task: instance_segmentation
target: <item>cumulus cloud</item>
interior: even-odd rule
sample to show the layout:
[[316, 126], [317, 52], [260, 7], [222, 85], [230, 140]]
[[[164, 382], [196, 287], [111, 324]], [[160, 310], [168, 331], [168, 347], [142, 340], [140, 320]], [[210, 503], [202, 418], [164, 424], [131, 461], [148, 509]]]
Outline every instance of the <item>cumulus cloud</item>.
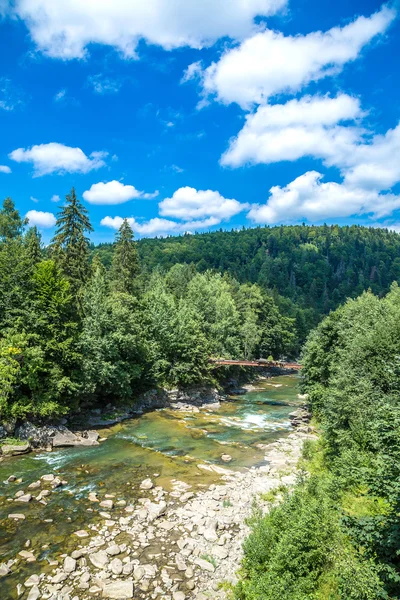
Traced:
[[35, 145], [28, 149], [22, 148], [17, 149], [10, 153], [9, 157], [13, 160], [19, 163], [25, 162], [33, 164], [35, 177], [53, 173], [65, 174], [66, 173], [87, 173], [93, 170], [96, 170], [105, 165], [104, 159], [108, 154], [104, 152], [92, 152], [88, 157], [80, 148], [67, 146], [53, 141], [52, 143]]
[[356, 186], [368, 189], [387, 190], [400, 181], [400, 123], [397, 127], [388, 131], [383, 135], [375, 135], [370, 141], [359, 144], [353, 147], [343, 160], [342, 171], [345, 177], [345, 181], [347, 185]]
[[140, 0], [103, 0], [80, 2], [76, 0], [65, 0], [61, 3], [53, 0], [15, 0], [11, 13], [25, 21], [34, 42], [40, 50], [50, 56], [64, 59], [83, 58], [90, 43], [105, 44], [117, 49], [127, 57], [133, 57], [139, 40], [144, 39], [149, 43], [161, 46], [166, 50], [187, 46], [199, 48], [212, 44], [219, 38], [227, 36], [241, 40], [255, 29], [254, 19], [258, 16], [268, 16], [276, 13], [286, 5], [286, 0], [220, 0], [216, 2], [212, 0], [171, 0], [167, 1], [151, 0], [144, 2]]
[[400, 197], [392, 194], [381, 194], [375, 190], [367, 190], [346, 185], [346, 183], [322, 182], [323, 175], [315, 171], [309, 171], [294, 180], [285, 187], [275, 186], [270, 189], [270, 195], [265, 205], [253, 205], [247, 216], [254, 222], [270, 224], [295, 221], [304, 218], [312, 222], [330, 218], [345, 217], [358, 214], [369, 214], [376, 218], [391, 214], [395, 210], [400, 208]]
[[29, 225], [33, 226], [37, 226], [43, 228], [49, 228], [53, 227], [56, 223], [56, 218], [54, 214], [49, 212], [45, 212], [33, 210], [29, 210], [25, 215], [29, 222]]
[[[211, 218], [181, 223], [167, 219], [157, 217], [145, 222], [139, 222], [133, 217], [128, 217], [128, 221], [133, 230], [143, 236], [151, 237], [158, 236], [163, 236], [175, 233], [188, 233], [207, 228], [217, 224], [220, 222], [217, 218]], [[118, 230], [122, 224], [123, 218], [118, 216], [112, 217], [106, 216], [101, 221], [101, 225], [109, 227], [113, 229]]]
[[290, 93], [297, 92], [309, 83], [339, 72], [347, 62], [355, 60], [366, 45], [378, 35], [384, 33], [397, 15], [393, 9], [383, 6], [381, 10], [368, 17], [359, 17], [344, 27], [335, 27], [326, 32], [313, 32], [306, 35], [285, 36], [280, 32], [267, 29], [257, 33], [245, 40], [237, 47], [226, 51], [218, 62], [213, 63], [200, 74], [197, 62], [190, 66], [184, 76], [184, 80], [200, 75], [205, 96], [212, 95], [225, 104], [235, 102], [245, 108], [264, 103], [271, 97], [281, 93]]
[[56, 203], [60, 201], [60, 196], [56, 194], [55, 194], [51, 197], [51, 201]]
[[363, 116], [359, 100], [345, 94], [341, 94], [334, 98], [315, 96], [306, 96], [299, 100], [295, 99], [283, 104], [260, 106], [256, 112], [248, 115], [244, 126], [237, 136], [231, 140], [229, 147], [221, 159], [221, 165], [237, 167], [247, 163], [254, 164], [262, 163], [267, 164], [285, 160], [293, 161], [305, 156], [312, 156], [336, 163], [349, 153], [360, 139], [362, 132], [359, 127], [338, 125], [338, 123], [352, 121]]
[[5, 165], [0, 165], [0, 173], [10, 174], [12, 172], [10, 167]]
[[110, 205], [121, 204], [133, 199], [150, 199], [154, 198], [158, 195], [158, 191], [151, 193], [147, 193], [137, 190], [133, 185], [126, 185], [118, 181], [114, 180], [109, 182], [100, 182], [92, 185], [91, 188], [83, 193], [83, 198], [88, 202], [92, 204], [105, 205]]
[[183, 187], [175, 191], [172, 197], [164, 199], [159, 205], [159, 215], [173, 217], [186, 221], [208, 217], [216, 218], [218, 222], [228, 219], [244, 210], [248, 205], [242, 204], [236, 200], [224, 198], [219, 192], [210, 190], [199, 190], [189, 187]]

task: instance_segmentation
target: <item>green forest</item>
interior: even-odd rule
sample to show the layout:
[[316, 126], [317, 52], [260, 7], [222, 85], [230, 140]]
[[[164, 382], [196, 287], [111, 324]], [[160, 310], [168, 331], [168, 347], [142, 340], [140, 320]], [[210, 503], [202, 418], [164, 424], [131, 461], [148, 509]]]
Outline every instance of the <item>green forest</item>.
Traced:
[[[282, 313], [295, 319], [295, 330], [299, 347], [303, 344], [310, 330], [318, 324], [322, 317], [350, 298], [354, 298], [370, 288], [377, 296], [386, 293], [393, 281], [400, 281], [400, 238], [398, 234], [384, 229], [376, 229], [359, 226], [315, 226], [295, 225], [291, 226], [263, 227], [189, 235], [156, 239], [143, 239], [138, 242], [138, 251], [143, 271], [149, 274], [158, 268], [167, 271], [177, 263], [186, 263], [191, 265], [200, 273], [210, 270], [229, 275], [241, 283], [257, 284], [271, 295]], [[102, 243], [93, 250], [107, 267], [111, 265], [114, 246]]]
[[389, 293], [381, 299], [369, 292], [349, 301], [325, 318], [311, 334], [304, 348], [302, 382], [304, 392], [308, 394], [314, 421], [321, 433], [319, 441], [306, 443], [303, 452], [303, 473], [293, 493], [283, 492], [283, 502], [274, 506], [266, 517], [255, 516], [250, 537], [246, 540], [243, 578], [236, 590], [236, 598], [243, 600], [274, 600], [278, 598], [290, 600], [357, 600], [396, 599], [400, 597], [400, 406], [400, 288], [394, 282]]
[[282, 315], [271, 294], [259, 285], [247, 282], [239, 283], [233, 276], [208, 270], [199, 273], [191, 263], [174, 264], [169, 270], [154, 268], [151, 272], [143, 267], [130, 226], [125, 219], [116, 236], [112, 257], [106, 268], [99, 259], [100, 253], [91, 251], [88, 235], [93, 231], [86, 210], [72, 189], [58, 215], [56, 231], [50, 245], [44, 248], [38, 230], [27, 227], [10, 198], [5, 199], [0, 214], [0, 419], [35, 417], [40, 418], [56, 417], [83, 407], [130, 400], [139, 392], [153, 386], [186, 386], [198, 383], [215, 383], [215, 374], [209, 361], [210, 357], [244, 358], [295, 355], [298, 346], [293, 318]]

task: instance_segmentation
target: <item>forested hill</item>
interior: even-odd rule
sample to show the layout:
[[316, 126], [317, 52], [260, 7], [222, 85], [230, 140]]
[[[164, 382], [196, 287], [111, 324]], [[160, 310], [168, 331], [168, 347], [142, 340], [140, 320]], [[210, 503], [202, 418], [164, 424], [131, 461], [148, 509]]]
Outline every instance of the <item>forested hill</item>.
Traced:
[[[244, 229], [237, 231], [226, 231], [164, 238], [142, 239], [138, 244], [142, 267], [150, 271], [160, 267], [167, 270], [176, 263], [190, 263], [195, 265], [197, 271], [203, 272], [208, 269], [214, 269], [231, 275], [240, 282], [256, 283], [291, 301], [278, 300], [282, 308], [297, 318], [298, 328], [307, 330], [326, 314], [350, 297], [355, 297], [369, 288], [378, 295], [386, 293], [393, 281], [400, 281], [400, 235], [385, 229], [377, 229], [358, 226], [310, 226], [300, 225]], [[105, 264], [111, 264], [112, 245], [104, 244], [95, 248]]]

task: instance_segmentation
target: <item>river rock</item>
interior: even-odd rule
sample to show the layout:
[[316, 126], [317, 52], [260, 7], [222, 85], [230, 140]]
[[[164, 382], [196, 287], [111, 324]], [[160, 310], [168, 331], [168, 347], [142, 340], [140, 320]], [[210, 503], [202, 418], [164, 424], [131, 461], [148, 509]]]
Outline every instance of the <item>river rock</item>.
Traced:
[[25, 494], [21, 495], [17, 498], [15, 498], [15, 502], [20, 502], [27, 503], [31, 501], [32, 499], [32, 495], [28, 493], [29, 494]]
[[10, 570], [6, 563], [1, 563], [0, 566], [0, 577], [3, 577], [7, 575], [10, 571]]
[[197, 565], [203, 570], [213, 573], [215, 570], [215, 566], [206, 560], [200, 558], [196, 558], [194, 562]]
[[106, 548], [106, 553], [111, 556], [116, 556], [120, 554], [121, 552], [121, 551], [120, 547], [116, 544], [112, 544]]
[[9, 520], [10, 519], [17, 520], [25, 520], [26, 518], [24, 514], [20, 513], [12, 513], [8, 515]]
[[37, 574], [33, 574], [35, 575], [31, 575], [24, 583], [24, 586], [28, 588], [39, 584], [40, 580], [39, 576]]
[[28, 562], [32, 562], [36, 561], [36, 558], [32, 552], [24, 550], [23, 550], [18, 553], [18, 554]]
[[41, 594], [39, 589], [35, 584], [31, 589], [28, 595], [27, 600], [37, 600], [40, 598]]
[[221, 458], [224, 462], [228, 462], [232, 461], [232, 457], [228, 454], [223, 454], [222, 453]]
[[75, 534], [72, 535], [75, 535], [80, 538], [84, 538], [89, 536], [89, 533], [87, 531], [83, 530], [79, 530], [73, 533]]
[[152, 483], [151, 479], [144, 479], [140, 485], [140, 489], [145, 490], [149, 490], [153, 488], [154, 486], [153, 481]]
[[13, 456], [17, 455], [24, 454], [30, 451], [31, 449], [29, 442], [21, 444], [16, 445], [8, 444], [6, 444], [1, 446], [1, 451], [3, 455], [8, 456]]
[[64, 563], [64, 571], [67, 573], [71, 573], [75, 571], [76, 569], [76, 560], [73, 558], [68, 556], [68, 557], [65, 558]]
[[113, 508], [114, 504], [112, 500], [104, 500], [99, 503], [99, 506], [102, 508], [108, 509], [108, 510]]
[[7, 478], [7, 482], [10, 483], [16, 481], [17, 477], [15, 475], [11, 475]]
[[89, 559], [92, 564], [96, 567], [100, 569], [104, 568], [109, 562], [109, 558], [106, 552], [104, 551], [100, 551], [89, 555]]
[[65, 427], [59, 427], [58, 431], [53, 438], [53, 447], [76, 446], [91, 446], [98, 445], [98, 436], [97, 432], [91, 431], [82, 432], [78, 435], [70, 431]]
[[173, 600], [184, 600], [186, 599], [186, 595], [182, 592], [181, 591], [177, 591], [173, 593]]
[[150, 522], [156, 519], [166, 512], [167, 505], [165, 501], [161, 501], [159, 504], [151, 503], [147, 506], [148, 512], [148, 519]]
[[119, 558], [115, 558], [110, 562], [109, 567], [110, 569], [114, 575], [119, 575], [121, 574], [123, 570], [123, 566], [122, 562]]
[[106, 584], [103, 589], [103, 597], [118, 600], [125, 600], [133, 598], [133, 594], [134, 590], [133, 582], [129, 581], [116, 581], [111, 583]]
[[32, 482], [32, 483], [28, 485], [28, 489], [36, 489], [40, 487], [41, 485], [41, 483], [39, 479], [38, 481]]

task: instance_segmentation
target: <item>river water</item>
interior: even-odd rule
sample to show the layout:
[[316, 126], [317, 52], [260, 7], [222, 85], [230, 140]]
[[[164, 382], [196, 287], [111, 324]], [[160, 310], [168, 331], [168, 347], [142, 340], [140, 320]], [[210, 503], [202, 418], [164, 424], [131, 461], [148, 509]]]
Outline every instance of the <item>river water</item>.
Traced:
[[[202, 469], [198, 465], [216, 465], [234, 470], [262, 465], [265, 453], [261, 446], [287, 434], [291, 429], [288, 416], [298, 403], [297, 375], [277, 377], [257, 383], [255, 389], [222, 404], [218, 410], [203, 409], [198, 412], [185, 412], [168, 409], [154, 411], [99, 432], [108, 439], [99, 446], [61, 449], [53, 452], [41, 452], [5, 460], [0, 465], [0, 563], [16, 558], [28, 539], [38, 562], [28, 563], [20, 559], [12, 568], [12, 573], [0, 581], [0, 600], [17, 598], [16, 583], [22, 583], [29, 575], [45, 570], [50, 560], [56, 560], [64, 552], [72, 551], [77, 541], [74, 532], [100, 520], [99, 507], [88, 500], [88, 493], [95, 490], [101, 498], [106, 494], [115, 494], [114, 501], [123, 500], [130, 504], [143, 495], [139, 488], [140, 481], [149, 477], [168, 490], [174, 480], [185, 481], [195, 491], [218, 481], [220, 474]], [[14, 502], [14, 496], [20, 489], [29, 492], [27, 486], [47, 473], [53, 473], [69, 483], [51, 492], [47, 507], [34, 500], [28, 503]], [[24, 513], [26, 520], [16, 521], [7, 518], [9, 513]], [[227, 465], [220, 457], [228, 453], [233, 459]], [[21, 482], [7, 483], [7, 478], [14, 474]], [[33, 497], [41, 491], [32, 489]]]

